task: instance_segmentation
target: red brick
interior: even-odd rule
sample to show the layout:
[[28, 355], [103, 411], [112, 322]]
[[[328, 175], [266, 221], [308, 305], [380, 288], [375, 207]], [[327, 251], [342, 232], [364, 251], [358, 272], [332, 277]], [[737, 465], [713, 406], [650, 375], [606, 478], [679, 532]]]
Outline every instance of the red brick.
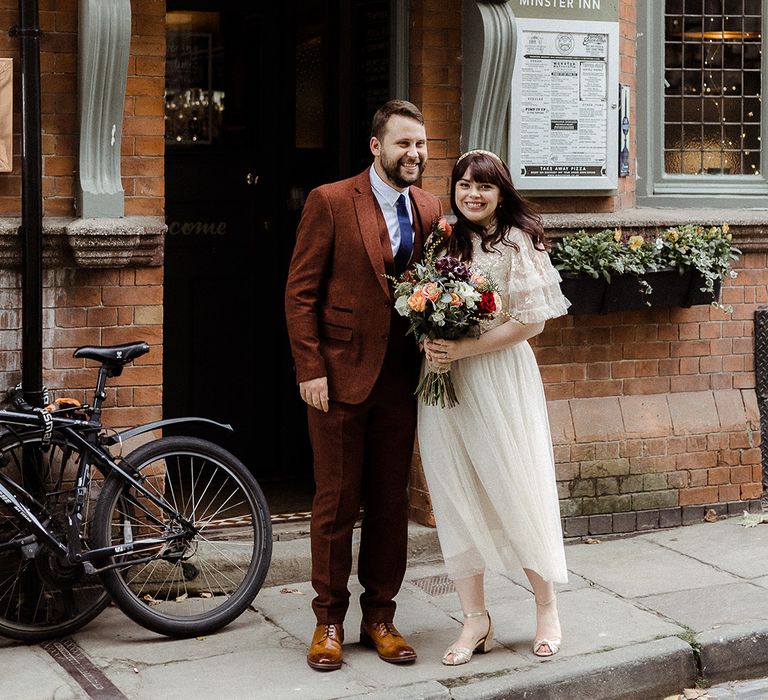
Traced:
[[636, 362], [629, 360], [621, 360], [623, 361], [612, 362], [610, 366], [611, 368], [611, 376], [615, 379], [633, 377], [635, 376], [635, 370]]
[[670, 343], [666, 342], [641, 342], [625, 345], [623, 355], [625, 359], [636, 359], [659, 358], [669, 357], [670, 353]]
[[700, 361], [698, 357], [692, 358], [687, 357], [679, 359], [679, 373], [683, 375], [699, 374], [699, 369]]
[[630, 395], [661, 394], [670, 392], [670, 377], [647, 377], [649, 378], [625, 379], [623, 382], [624, 395]]
[[679, 339], [684, 340], [699, 339], [700, 335], [700, 324], [696, 323], [684, 323], [679, 325]]
[[679, 500], [681, 506], [712, 503], [718, 501], [718, 487], [712, 486], [710, 487], [699, 487], [684, 489], [680, 491]]
[[742, 488], [738, 485], [725, 485], [718, 488], [718, 502], [730, 502], [739, 500], [741, 496], [741, 492]]
[[676, 455], [676, 464], [677, 468], [703, 469], [704, 468], [715, 467], [717, 463], [717, 454], [710, 452], [696, 452]]
[[621, 395], [622, 384], [620, 380], [596, 380], [582, 383], [576, 383], [574, 386], [574, 396], [577, 398], [615, 396]]
[[670, 354], [673, 357], [693, 357], [710, 355], [710, 341], [699, 340], [699, 341], [692, 340], [690, 341], [679, 341], [671, 343]]
[[708, 485], [721, 485], [730, 483], [730, 468], [726, 467], [719, 467], [708, 470]]
[[743, 450], [741, 453], [741, 464], [748, 465], [759, 464], [761, 460], [761, 452], [759, 448], [753, 448], [751, 449]]
[[710, 388], [709, 383], [709, 377], [706, 375], [692, 375], [690, 376], [678, 376], [670, 378], [670, 388], [672, 392], [682, 392], [703, 391]]
[[737, 484], [750, 482], [752, 479], [752, 470], [750, 466], [731, 467], [731, 474], [730, 479], [731, 483]]
[[761, 497], [762, 493], [762, 487], [760, 483], [755, 483], [751, 484], [741, 484], [741, 499], [756, 499]]

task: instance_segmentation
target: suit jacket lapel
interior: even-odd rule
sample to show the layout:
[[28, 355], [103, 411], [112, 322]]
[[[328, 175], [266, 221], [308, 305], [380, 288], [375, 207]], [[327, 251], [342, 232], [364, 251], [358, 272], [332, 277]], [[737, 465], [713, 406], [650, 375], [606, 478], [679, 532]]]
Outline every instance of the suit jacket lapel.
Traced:
[[389, 298], [392, 294], [389, 281], [383, 276], [386, 272], [381, 228], [383, 228], [387, 239], [386, 225], [371, 188], [368, 169], [355, 178], [354, 182], [356, 193], [354, 197], [354, 204], [360, 233], [369, 258], [384, 291]]

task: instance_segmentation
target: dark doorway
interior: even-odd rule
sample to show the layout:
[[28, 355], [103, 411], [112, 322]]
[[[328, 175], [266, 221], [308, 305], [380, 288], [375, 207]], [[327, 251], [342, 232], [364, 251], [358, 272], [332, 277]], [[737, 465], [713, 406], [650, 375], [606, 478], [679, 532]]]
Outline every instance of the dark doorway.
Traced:
[[166, 217], [169, 226], [165, 254], [164, 416], [195, 414], [233, 424], [234, 434], [200, 429], [195, 433], [215, 440], [239, 456], [264, 486], [273, 513], [309, 509], [312, 490], [311, 452], [307, 438], [305, 408], [298, 397], [283, 319], [283, 290], [305, 194], [315, 186], [353, 174], [370, 162], [366, 136], [372, 111], [389, 96], [389, 0], [287, 0], [277, 3], [249, 3], [253, 9], [221, 9], [222, 3], [211, 0], [167, 0], [166, 159]]

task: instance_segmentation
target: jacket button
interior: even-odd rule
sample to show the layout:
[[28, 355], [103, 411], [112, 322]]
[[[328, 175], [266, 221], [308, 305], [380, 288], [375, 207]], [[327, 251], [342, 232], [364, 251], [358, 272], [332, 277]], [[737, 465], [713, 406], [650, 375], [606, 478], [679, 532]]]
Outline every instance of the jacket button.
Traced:
[[389, 335], [385, 334], [382, 336], [383, 340], [388, 341], [388, 336]]

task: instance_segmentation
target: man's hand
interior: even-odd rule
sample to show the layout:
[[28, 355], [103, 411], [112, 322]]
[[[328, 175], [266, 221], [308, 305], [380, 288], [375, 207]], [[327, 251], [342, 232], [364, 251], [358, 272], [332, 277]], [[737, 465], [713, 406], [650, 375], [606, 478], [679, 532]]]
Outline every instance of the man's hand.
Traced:
[[327, 377], [321, 377], [301, 382], [299, 385], [300, 394], [302, 399], [309, 405], [316, 409], [327, 413], [329, 409], [329, 399]]

